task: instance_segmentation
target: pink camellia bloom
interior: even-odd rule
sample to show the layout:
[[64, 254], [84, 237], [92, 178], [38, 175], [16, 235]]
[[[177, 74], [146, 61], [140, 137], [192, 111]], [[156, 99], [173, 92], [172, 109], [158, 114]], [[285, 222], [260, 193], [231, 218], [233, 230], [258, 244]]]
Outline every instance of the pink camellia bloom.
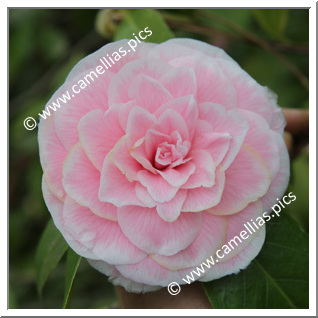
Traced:
[[[64, 104], [39, 125], [40, 158], [44, 174], [42, 185], [44, 198], [56, 226], [74, 251], [87, 259], [91, 265], [109, 277], [114, 284], [124, 286], [128, 291], [139, 292], [152, 291], [174, 282], [185, 284], [183, 278], [244, 229], [243, 224], [262, 216], [285, 192], [289, 177], [289, 159], [283, 136], [285, 121], [281, 109], [277, 106], [274, 94], [253, 79], [221, 49], [196, 40], [174, 39], [160, 44], [141, 43], [136, 50], [121, 57], [107, 70]], [[196, 279], [210, 281], [241, 270], [259, 253], [265, 239], [265, 225]], [[127, 45], [127, 39], [107, 45], [80, 61], [73, 69], [62, 86], [52, 97], [48, 105], [79, 82], [101, 63], [101, 59]]]

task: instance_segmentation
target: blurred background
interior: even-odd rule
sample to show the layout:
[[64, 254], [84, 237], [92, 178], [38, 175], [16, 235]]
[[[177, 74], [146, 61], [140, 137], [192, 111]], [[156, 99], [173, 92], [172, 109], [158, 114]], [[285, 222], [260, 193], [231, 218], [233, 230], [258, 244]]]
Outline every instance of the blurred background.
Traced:
[[[64, 81], [69, 71], [79, 60], [98, 49], [105, 44], [123, 38], [133, 38], [132, 33], [140, 30], [147, 26], [154, 32], [148, 41], [159, 43], [173, 37], [184, 37], [197, 39], [221, 47], [261, 84], [267, 86], [278, 95], [278, 102], [281, 107], [308, 109], [309, 35], [309, 11], [304, 9], [164, 9], [157, 10], [147, 9], [111, 9], [107, 10], [75, 9], [9, 9], [9, 215], [9, 308], [61, 308], [63, 302], [65, 273], [65, 255], [50, 276], [41, 296], [37, 293], [35, 256], [37, 245], [50, 216], [42, 198], [41, 187], [42, 171], [39, 160], [37, 136], [37, 129], [29, 131], [24, 128], [23, 122], [26, 117], [32, 116], [38, 119], [38, 113], [42, 111], [50, 97]], [[82, 259], [73, 285], [71, 308], [117, 308], [118, 304], [112, 285], [108, 282], [106, 277], [90, 267], [85, 260]], [[307, 146], [292, 162], [292, 175], [290, 187], [297, 197], [296, 201], [285, 209], [308, 233], [309, 201], [309, 167]]]

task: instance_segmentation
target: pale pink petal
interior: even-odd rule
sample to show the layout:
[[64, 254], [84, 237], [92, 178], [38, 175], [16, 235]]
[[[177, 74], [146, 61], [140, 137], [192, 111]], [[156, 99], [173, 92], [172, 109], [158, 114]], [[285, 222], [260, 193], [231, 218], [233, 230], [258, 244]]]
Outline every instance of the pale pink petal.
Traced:
[[281, 108], [276, 108], [273, 112], [272, 120], [270, 124], [271, 129], [278, 133], [278, 134], [282, 135], [284, 131], [284, 129], [286, 125], [286, 120], [283, 112]]
[[265, 226], [260, 228], [260, 229], [252, 240], [245, 249], [225, 263], [218, 262], [205, 272], [205, 276], [198, 280], [204, 282], [213, 280], [218, 279], [227, 275], [236, 274], [247, 267], [251, 262], [259, 253], [263, 245], [265, 238]]
[[[277, 96], [266, 87], [260, 85], [247, 73], [236, 63], [222, 59], [217, 59], [217, 63], [219, 64], [227, 78], [230, 80], [235, 87], [237, 95], [237, 107], [241, 109], [249, 110], [257, 113], [263, 117], [270, 125], [273, 121], [273, 117], [276, 115], [277, 105]], [[280, 126], [277, 122], [274, 126]], [[278, 120], [281, 121], [282, 117]]]
[[168, 286], [171, 282], [175, 282], [181, 285], [186, 283], [181, 279], [184, 277], [190, 272], [192, 268], [187, 268], [182, 270], [176, 271], [171, 271], [155, 262], [150, 256], [148, 256], [138, 264], [124, 265], [117, 265], [116, 268], [123, 276], [128, 278], [136, 282], [153, 286], [157, 286], [159, 285], [164, 287]]
[[46, 179], [46, 175], [43, 174], [42, 179], [42, 185], [41, 183], [44, 200], [52, 217], [54, 219], [56, 227], [61, 231], [63, 230], [63, 226], [62, 213], [64, 204], [64, 200], [62, 200], [55, 195], [50, 189], [48, 185], [48, 183]]
[[[277, 140], [278, 134], [272, 131], [269, 126], [265, 119], [261, 117], [257, 114], [249, 111], [241, 110], [238, 112], [247, 119], [250, 127], [244, 141], [244, 143], [250, 146], [257, 151], [265, 162], [271, 174], [271, 179], [277, 174], [279, 167], [280, 156], [280, 152], [279, 145]], [[281, 138], [281, 136], [278, 137]]]
[[138, 180], [137, 176], [138, 170], [139, 172], [142, 168], [138, 161], [133, 157], [129, 148], [127, 140], [127, 136], [126, 135], [119, 139], [119, 140], [115, 146], [110, 152], [108, 156], [108, 157], [120, 170], [126, 177], [129, 181]]
[[[174, 41], [168, 41], [161, 43], [157, 45], [149, 52], [148, 57], [154, 59], [168, 62], [169, 64], [174, 65], [172, 62], [179, 59], [186, 58], [194, 58], [194, 59], [202, 57], [202, 53], [196, 50], [191, 49], [179, 44], [175, 42], [174, 43], [175, 39], [172, 40]], [[180, 66], [183, 66], [182, 62]]]
[[167, 135], [171, 135], [174, 131], [177, 131], [181, 136], [183, 140], [184, 141], [189, 140], [189, 130], [187, 125], [183, 117], [176, 111], [172, 109], [167, 109], [166, 111], [162, 113], [158, 120], [158, 121], [153, 128], [158, 131], [162, 133]]
[[158, 203], [152, 198], [146, 188], [143, 186], [138, 182], [136, 182], [135, 189], [137, 198], [142, 202], [145, 207], [151, 208], [156, 207]]
[[[131, 243], [123, 233], [117, 222], [107, 220], [107, 219], [98, 217], [87, 208], [79, 205], [73, 200], [67, 196], [64, 206], [63, 213], [63, 218], [65, 222], [65, 226], [71, 235], [87, 249], [97, 256], [99, 260], [102, 260], [108, 263], [115, 264], [137, 263], [147, 256], [147, 255]], [[82, 255], [81, 251], [74, 251], [81, 255]]]
[[264, 211], [269, 211], [273, 205], [277, 203], [277, 199], [281, 198], [284, 194], [288, 186], [289, 179], [290, 175], [290, 161], [289, 156], [286, 145], [282, 136], [277, 133], [276, 132], [276, 136], [280, 151], [280, 157], [279, 155], [280, 162], [279, 171], [274, 177], [267, 192], [262, 199]]
[[224, 189], [220, 203], [212, 208], [209, 212], [221, 215], [228, 215], [236, 213], [246, 207], [249, 203], [257, 200], [267, 192], [270, 182], [270, 173], [265, 163], [259, 154], [252, 148], [244, 144], [230, 167], [225, 172], [225, 184]]
[[133, 159], [142, 166], [146, 169], [155, 174], [157, 174], [157, 172], [150, 160], [153, 161], [153, 157], [148, 155], [146, 149], [145, 141], [147, 137], [146, 133], [146, 137], [140, 139], [136, 142], [134, 146], [130, 147], [130, 154]]
[[45, 179], [45, 175], [43, 175], [42, 180], [42, 189], [44, 200], [53, 219], [55, 225], [71, 248], [76, 251], [83, 251], [82, 255], [85, 257], [96, 258], [96, 257], [93, 253], [82, 246], [66, 229], [64, 223], [63, 214], [64, 202], [57, 198], [49, 188], [46, 180]]
[[207, 213], [202, 213], [202, 226], [200, 232], [196, 238], [187, 248], [172, 256], [164, 256], [159, 254], [155, 254], [151, 256], [157, 263], [171, 270], [179, 270], [187, 267], [198, 266], [204, 261], [212, 255], [225, 244], [226, 240], [227, 221], [227, 217], [219, 216], [213, 216]]
[[195, 52], [201, 52], [210, 57], [219, 58], [225, 59], [233, 62], [236, 63], [230, 56], [226, 54], [224, 50], [216, 46], [213, 46], [207, 43], [198, 40], [187, 38], [175, 38], [177, 39], [173, 39], [174, 46], [175, 45], [182, 46], [183, 50], [192, 49], [194, 53]]
[[[222, 253], [224, 257], [218, 261], [225, 262], [232, 258], [239, 253], [255, 238], [256, 234], [259, 230], [262, 227], [257, 224], [263, 224], [265, 223], [264, 219], [261, 223], [257, 218], [262, 217], [263, 211], [263, 207], [260, 200], [251, 203], [241, 211], [237, 213], [227, 216], [227, 224], [226, 239], [224, 244], [228, 244], [232, 251], [228, 254]], [[243, 231], [247, 232], [244, 234], [243, 232], [243, 238], [239, 235]], [[216, 254], [214, 257], [217, 258]]]
[[[196, 97], [197, 87], [197, 81], [193, 69], [186, 67], [177, 67], [168, 72], [161, 77], [160, 81], [167, 89], [172, 95], [175, 98], [181, 97], [189, 95], [193, 95], [194, 99]], [[182, 85], [179, 84], [182, 83]]]
[[198, 88], [197, 95], [196, 99], [198, 103], [208, 102], [220, 104], [229, 109], [236, 107], [237, 101], [237, 94], [235, 88], [231, 82], [223, 73], [222, 69], [218, 65], [213, 59], [207, 57], [203, 57], [195, 62], [193, 66], [196, 75]]
[[104, 115], [101, 110], [95, 110], [86, 114], [80, 121], [78, 128], [80, 142], [88, 157], [99, 171], [101, 171], [104, 159], [109, 152], [120, 138], [124, 135], [124, 131], [121, 129], [118, 118], [118, 111], [112, 107]]
[[182, 189], [180, 189], [172, 200], [168, 202], [159, 204], [155, 207], [159, 215], [164, 221], [169, 222], [174, 222], [179, 216], [183, 205], [187, 195], [187, 191]]
[[129, 292], [138, 293], [152, 292], [162, 288], [161, 286], [155, 286], [137, 283], [132, 280], [125, 277], [117, 270], [115, 266], [107, 264], [107, 263], [100, 261], [92, 260], [88, 260], [88, 263], [94, 268], [103, 274], [109, 276], [109, 280], [112, 284], [122, 286]]
[[137, 101], [138, 105], [146, 109], [151, 113], [153, 113], [163, 104], [167, 102], [172, 99], [172, 96], [167, 89], [163, 86], [156, 80], [148, 76], [144, 75], [139, 75], [132, 83], [130, 87], [128, 92], [129, 98]]
[[185, 163], [178, 166], [174, 168], [169, 168], [162, 170], [158, 170], [158, 172], [162, 177], [165, 180], [172, 186], [175, 187], [180, 187], [185, 184], [191, 175], [195, 172], [196, 168], [195, 164], [191, 161], [189, 161]]
[[204, 120], [198, 120], [196, 129], [194, 137], [192, 141], [192, 147], [193, 151], [199, 150], [204, 150], [209, 152], [217, 167], [222, 161], [227, 153], [229, 149], [232, 138], [229, 133], [222, 133], [214, 132], [212, 127], [209, 123]]
[[38, 136], [39, 144], [40, 160], [42, 168], [46, 176], [46, 179], [52, 192], [59, 198], [62, 199], [65, 197], [65, 192], [62, 183], [62, 169], [63, 163], [67, 155], [67, 151], [57, 136], [55, 129], [54, 122], [53, 118], [49, 118], [44, 121], [42, 120], [39, 125], [39, 129]]
[[216, 167], [214, 162], [211, 156], [208, 151], [202, 150], [195, 150], [190, 152], [190, 156], [192, 157], [191, 161], [195, 166], [195, 171], [189, 178], [186, 183], [182, 185], [182, 189], [188, 189], [200, 187], [213, 187], [215, 180], [215, 171]]
[[181, 279], [192, 269], [188, 269], [177, 271], [171, 271], [160, 265], [153, 260], [148, 255], [145, 259], [138, 264], [121, 265], [117, 265], [116, 268], [123, 276], [132, 280], [135, 282], [152, 286], [161, 286], [166, 287], [172, 282], [176, 282], [180, 284], [180, 285], [185, 283]]
[[117, 220], [117, 208], [113, 205], [109, 203], [101, 202], [98, 197], [100, 178], [100, 173], [93, 165], [88, 158], [80, 144], [76, 144], [69, 152], [63, 166], [63, 185], [68, 195], [78, 203], [92, 210], [97, 215], [112, 220]]
[[[119, 122], [120, 127], [125, 133], [126, 131], [128, 118], [131, 111], [133, 107], [138, 106], [136, 102], [137, 101], [130, 101], [126, 103], [120, 103], [112, 104], [110, 108], [113, 111], [109, 112], [114, 116], [115, 123]], [[116, 118], [115, 113], [117, 113], [117, 117]]]
[[[67, 103], [60, 102], [60, 107], [54, 113], [54, 118], [57, 135], [58, 135], [62, 143], [68, 151], [75, 143], [79, 142], [78, 129], [78, 124], [81, 118], [89, 112], [100, 108], [104, 112], [108, 109], [107, 96], [108, 90], [104, 88], [108, 86], [113, 76], [111, 72], [106, 71], [103, 75], [96, 79], [92, 74], [93, 81], [88, 77], [87, 77], [89, 84], [83, 79], [88, 73], [80, 74], [78, 78], [71, 83], [67, 82], [60, 88], [64, 90], [64, 92], [68, 90], [71, 98]], [[78, 94], [72, 92], [73, 84], [79, 81], [85, 82], [87, 86], [81, 90]], [[52, 106], [58, 97], [62, 97], [62, 93], [59, 89], [54, 95], [48, 103]], [[79, 88], [79, 86], [75, 88], [78, 92]]]
[[138, 106], [131, 108], [127, 122], [126, 134], [128, 135], [129, 139], [129, 145], [132, 146], [141, 138], [145, 137], [147, 130], [153, 127], [156, 121], [156, 117], [152, 114], [151, 114], [146, 110]]
[[[171, 109], [177, 112], [182, 116], [188, 127], [190, 138], [191, 140], [192, 138], [196, 127], [198, 115], [198, 110], [196, 102], [193, 96], [191, 95], [187, 95], [189, 96], [180, 97], [172, 100], [168, 102], [163, 105], [156, 111], [155, 116], [160, 117], [166, 110]], [[178, 85], [181, 86], [183, 85]]]
[[216, 205], [220, 202], [222, 195], [224, 187], [225, 177], [224, 170], [219, 166], [215, 171], [215, 184], [209, 188], [201, 187], [193, 189], [189, 189], [187, 193], [187, 197], [183, 206], [182, 209], [183, 212], [199, 212], [210, 208]]
[[105, 262], [104, 261], [87, 259], [88, 263], [97, 270], [103, 274], [107, 276], [112, 276], [114, 272], [115, 273], [118, 272], [115, 266], [116, 265], [112, 265]]
[[117, 103], [125, 103], [131, 100], [128, 93], [131, 84], [139, 75], [143, 74], [158, 80], [160, 77], [171, 69], [170, 65], [162, 61], [158, 60], [151, 60], [143, 59], [141, 60], [133, 61], [120, 70], [112, 80], [109, 86], [109, 99], [108, 101], [110, 105]]
[[169, 201], [174, 198], [178, 190], [178, 188], [171, 185], [166, 181], [159, 175], [155, 175], [152, 173], [146, 170], [142, 170], [138, 172], [138, 178], [141, 184], [145, 187], [146, 187], [149, 193], [154, 200], [160, 203], [168, 202]]
[[209, 103], [203, 103], [199, 105], [199, 110], [200, 118], [209, 122], [213, 128], [213, 132], [224, 133], [229, 133], [232, 137], [228, 151], [221, 163], [225, 170], [229, 167], [232, 162], [240, 149], [247, 133], [249, 126], [247, 120], [243, 116], [239, 115], [236, 111], [232, 110], [227, 111], [220, 105]]
[[194, 55], [190, 56], [180, 57], [180, 56], [169, 61], [169, 64], [173, 66], [174, 68], [181, 67], [188, 67], [192, 69], [194, 68], [194, 65], [196, 65], [197, 60], [203, 57], [201, 53], [197, 54], [199, 55], [193, 56]]
[[161, 143], [166, 142], [171, 143], [171, 138], [170, 136], [157, 131], [153, 129], [149, 129], [146, 134], [144, 148], [145, 146], [146, 156], [148, 158], [154, 158], [158, 147]]
[[118, 208], [118, 222], [123, 232], [132, 243], [147, 253], [158, 253], [164, 255], [172, 255], [187, 247], [195, 238], [199, 233], [201, 226], [202, 216], [198, 213], [182, 213], [175, 222], [165, 222], [158, 214], [155, 208], [146, 208], [135, 206], [126, 206]]
[[142, 202], [138, 199], [136, 195], [135, 186], [136, 182], [130, 182], [126, 177], [112, 161], [107, 157], [104, 162], [101, 174], [100, 181], [100, 186], [98, 196], [99, 200], [104, 202], [108, 202], [113, 204], [118, 207], [125, 205], [138, 205], [143, 206]]

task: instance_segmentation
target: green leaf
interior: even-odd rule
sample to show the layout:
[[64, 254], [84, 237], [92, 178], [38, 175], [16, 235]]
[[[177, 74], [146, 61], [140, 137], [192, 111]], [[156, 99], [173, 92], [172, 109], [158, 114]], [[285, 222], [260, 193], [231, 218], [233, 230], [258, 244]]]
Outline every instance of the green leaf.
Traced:
[[308, 236], [291, 217], [282, 211], [280, 217], [271, 220], [266, 224], [267, 230], [265, 243], [258, 257], [249, 265], [247, 269], [242, 271], [238, 274], [233, 274], [217, 280], [203, 284], [207, 295], [214, 309], [248, 309], [255, 308], [259, 309], [308, 308], [309, 304], [309, 266], [308, 243]]
[[60, 233], [56, 228], [52, 220], [50, 220], [47, 225], [43, 233], [37, 248], [35, 259], [36, 263], [36, 270], [37, 268], [36, 276], [37, 288], [40, 295], [43, 288], [48, 278], [53, 271], [56, 267], [59, 262], [66, 251], [68, 246], [64, 239]]
[[[114, 41], [122, 39], [135, 39], [133, 32], [137, 37], [140, 31], [143, 31], [146, 27], [153, 32], [144, 41], [146, 42], [159, 43], [163, 42], [174, 37], [173, 33], [171, 31], [158, 11], [151, 9], [129, 9], [125, 11], [125, 17], [119, 26], [114, 36]], [[142, 35], [145, 36], [145, 34]]]
[[277, 40], [284, 40], [284, 33], [288, 18], [289, 13], [289, 9], [254, 9], [253, 12], [256, 19], [262, 29], [269, 35], [273, 38]]
[[80, 256], [73, 251], [73, 250], [69, 248], [67, 254], [66, 269], [65, 290], [63, 306], [63, 309], [68, 308], [69, 308], [70, 302], [70, 297], [74, 279], [81, 260], [81, 256]]

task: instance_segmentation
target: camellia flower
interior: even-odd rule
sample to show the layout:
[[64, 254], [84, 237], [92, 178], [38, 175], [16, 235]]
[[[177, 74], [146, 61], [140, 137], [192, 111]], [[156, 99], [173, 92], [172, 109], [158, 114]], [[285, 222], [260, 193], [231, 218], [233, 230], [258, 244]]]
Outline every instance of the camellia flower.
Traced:
[[[173, 39], [161, 44], [140, 43], [136, 50], [118, 59], [97, 78], [92, 75], [106, 58], [120, 47], [127, 46], [127, 40], [111, 43], [80, 61], [73, 69], [62, 86], [52, 97], [48, 105], [67, 91], [77, 93], [46, 119], [42, 119], [39, 126], [40, 158], [44, 174], [42, 185], [44, 198], [56, 226], [74, 251], [87, 259], [92, 266], [108, 276], [113, 283], [135, 292], [152, 291], [173, 282], [184, 284], [183, 278], [245, 228], [244, 223], [262, 216], [285, 192], [289, 177], [289, 157], [282, 137], [285, 121], [281, 109], [277, 106], [274, 94], [253, 79], [221, 49], [198, 41], [187, 39]], [[238, 271], [246, 267], [261, 249], [265, 236], [265, 225], [250, 236], [199, 277], [199, 281], [210, 281]], [[89, 73], [94, 80], [84, 88], [82, 79]]]

